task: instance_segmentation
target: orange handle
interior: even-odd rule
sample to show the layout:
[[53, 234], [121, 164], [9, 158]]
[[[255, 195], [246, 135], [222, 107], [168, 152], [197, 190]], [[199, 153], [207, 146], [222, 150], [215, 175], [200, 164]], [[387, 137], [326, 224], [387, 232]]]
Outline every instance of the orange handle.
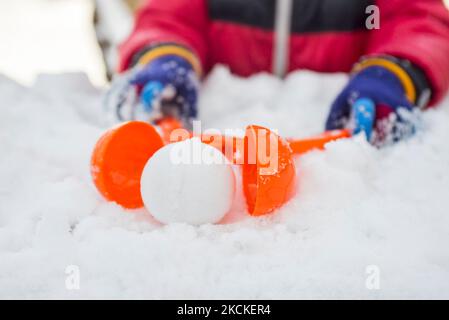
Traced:
[[[338, 130], [328, 131], [313, 137], [298, 139], [287, 139], [293, 154], [300, 155], [315, 149], [319, 150], [323, 150], [325, 145], [330, 142], [344, 138], [348, 138], [352, 136], [351, 131], [347, 129]], [[238, 154], [243, 155], [243, 150], [239, 150], [245, 147], [241, 138], [228, 136], [222, 136], [218, 141], [216, 135], [203, 134], [201, 138], [204, 143], [212, 145], [221, 150], [225, 155], [228, 147], [229, 149], [232, 145], [232, 150], [235, 158]], [[166, 143], [170, 143], [170, 135], [174, 129], [183, 129], [182, 124], [177, 120], [173, 118], [168, 118], [162, 120], [157, 123], [161, 131], [163, 139]], [[192, 137], [192, 133], [189, 133], [189, 137]], [[235, 163], [235, 159], [231, 159]]]
[[300, 155], [305, 153], [314, 149], [323, 150], [325, 145], [329, 142], [344, 138], [348, 138], [352, 136], [350, 130], [345, 129], [341, 130], [336, 130], [324, 132], [324, 133], [313, 137], [301, 139], [287, 139], [294, 154]]

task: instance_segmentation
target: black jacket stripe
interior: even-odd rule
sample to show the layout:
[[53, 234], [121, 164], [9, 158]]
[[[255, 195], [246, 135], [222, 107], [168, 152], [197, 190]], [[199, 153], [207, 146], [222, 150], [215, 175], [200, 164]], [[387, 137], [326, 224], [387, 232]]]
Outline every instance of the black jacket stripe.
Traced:
[[[352, 31], [365, 29], [365, 22], [368, 16], [365, 9], [370, 5], [374, 4], [375, 0], [293, 0], [293, 7], [291, 33], [298, 33], [326, 32], [335, 31]], [[208, 0], [209, 15], [212, 20], [218, 20], [251, 26], [273, 31], [276, 4], [276, 0]]]

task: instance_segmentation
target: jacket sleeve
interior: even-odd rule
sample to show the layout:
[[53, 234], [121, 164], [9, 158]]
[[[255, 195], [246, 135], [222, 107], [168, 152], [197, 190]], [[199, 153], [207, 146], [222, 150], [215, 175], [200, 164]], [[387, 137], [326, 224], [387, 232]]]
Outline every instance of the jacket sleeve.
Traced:
[[378, 0], [377, 4], [380, 11], [380, 29], [371, 31], [369, 38], [367, 50], [368, 55], [386, 54], [409, 60], [424, 72], [432, 88], [432, 94], [431, 105], [439, 102], [445, 95], [449, 87], [449, 12], [442, 0]]
[[142, 49], [153, 44], [164, 43], [174, 43], [185, 46], [196, 54], [204, 68], [207, 63], [207, 43], [208, 17], [207, 13], [206, 0], [147, 0], [137, 14], [133, 31], [129, 37], [120, 47], [120, 54], [119, 71], [123, 71], [127, 69], [133, 56]]

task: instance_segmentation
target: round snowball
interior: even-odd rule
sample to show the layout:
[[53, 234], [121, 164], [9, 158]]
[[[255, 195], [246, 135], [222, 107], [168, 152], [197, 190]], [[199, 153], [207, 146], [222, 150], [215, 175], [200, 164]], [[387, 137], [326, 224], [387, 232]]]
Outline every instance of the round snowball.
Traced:
[[146, 164], [141, 179], [141, 195], [146, 208], [157, 220], [163, 223], [186, 223], [196, 225], [219, 222], [229, 211], [233, 201], [235, 190], [235, 178], [233, 170], [229, 162], [218, 149], [202, 143], [197, 137], [181, 142], [167, 145], [156, 152]]

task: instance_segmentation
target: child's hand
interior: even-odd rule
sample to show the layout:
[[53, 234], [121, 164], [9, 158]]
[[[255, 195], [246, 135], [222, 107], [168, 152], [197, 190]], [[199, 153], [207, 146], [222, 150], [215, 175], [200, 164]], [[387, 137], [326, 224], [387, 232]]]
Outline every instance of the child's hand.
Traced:
[[[183, 121], [186, 126], [197, 116], [197, 99], [199, 84], [199, 71], [192, 66], [191, 60], [175, 53], [171, 53], [160, 55], [154, 54], [153, 50], [160, 50], [160, 47], [148, 52], [141, 57], [137, 66], [132, 69], [127, 75], [122, 76], [122, 85], [113, 85], [112, 90], [118, 91], [115, 95], [116, 97], [112, 103], [117, 115], [120, 120], [127, 120], [136, 119], [152, 121], [156, 121], [164, 117], [171, 116]], [[122, 106], [127, 102], [132, 105], [125, 108]], [[134, 99], [129, 99], [130, 94], [137, 97]]]
[[197, 96], [199, 80], [192, 66], [188, 61], [181, 57], [173, 55], [165, 55], [154, 60], [144, 66], [130, 81], [131, 84], [136, 86], [141, 91], [140, 96], [142, 104], [147, 112], [152, 112], [156, 117], [171, 116], [184, 120], [193, 118], [197, 116]]
[[382, 65], [384, 60], [379, 59], [369, 64], [365, 62], [365, 67], [362, 66], [359, 71], [354, 74], [347, 85], [342, 92], [336, 99], [332, 105], [326, 124], [326, 129], [329, 130], [346, 128], [351, 126], [351, 110], [352, 106], [357, 100], [365, 98], [373, 101], [375, 105], [375, 112], [376, 116], [373, 131], [373, 135], [369, 137], [371, 142], [376, 145], [383, 145], [389, 143], [394, 142], [411, 135], [415, 131], [419, 110], [415, 105], [417, 100], [416, 95], [416, 91], [412, 81], [405, 71], [399, 66], [389, 61]]

